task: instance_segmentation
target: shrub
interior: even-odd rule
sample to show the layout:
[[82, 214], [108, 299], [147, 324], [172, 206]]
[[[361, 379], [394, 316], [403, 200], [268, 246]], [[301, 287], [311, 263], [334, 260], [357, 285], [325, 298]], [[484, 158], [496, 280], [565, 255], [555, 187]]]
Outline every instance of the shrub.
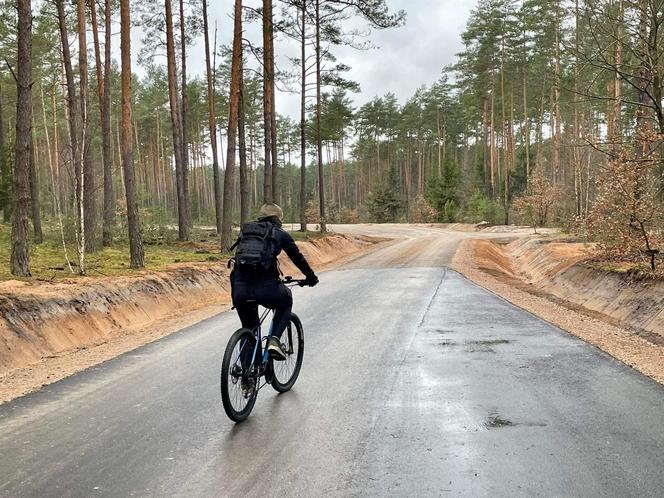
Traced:
[[[585, 227], [588, 237], [598, 242], [601, 250], [606, 256], [615, 257], [648, 260], [652, 269], [656, 268], [656, 257], [664, 241], [664, 203], [659, 192], [662, 180], [661, 175], [657, 176], [655, 161], [646, 154], [641, 157], [622, 149], [615, 159], [608, 163], [605, 173], [597, 181], [597, 197], [591, 213], [585, 222]], [[657, 147], [652, 145], [662, 141], [652, 138], [643, 142], [650, 145], [654, 157]]]
[[436, 211], [423, 196], [418, 196], [414, 201], [410, 208], [410, 220], [414, 223], [430, 223], [436, 221]]
[[501, 219], [504, 212], [503, 208], [494, 201], [488, 198], [482, 192], [475, 192], [466, 204], [465, 216], [464, 217], [468, 222], [477, 223], [481, 222], [496, 223]]
[[513, 202], [513, 208], [521, 217], [525, 221], [536, 231], [537, 227], [545, 226], [553, 214], [555, 208], [562, 198], [562, 193], [561, 189], [555, 186], [546, 178], [541, 170], [537, 169], [530, 176], [526, 192], [516, 197]]
[[369, 193], [367, 204], [367, 209], [371, 222], [381, 223], [396, 222], [399, 209], [402, 207], [401, 203], [394, 191], [388, 188], [382, 187]]

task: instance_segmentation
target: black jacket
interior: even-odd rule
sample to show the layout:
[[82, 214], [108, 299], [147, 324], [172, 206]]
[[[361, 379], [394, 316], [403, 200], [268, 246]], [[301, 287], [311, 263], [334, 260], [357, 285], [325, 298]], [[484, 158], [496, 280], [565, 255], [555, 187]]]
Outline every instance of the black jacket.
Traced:
[[[238, 269], [236, 277], [241, 280], [272, 279], [280, 279], [280, 274], [277, 257], [283, 250], [305, 277], [312, 277], [316, 275], [297, 246], [292, 236], [287, 231], [283, 230], [278, 223], [272, 222], [274, 229], [273, 234], [276, 240], [273, 264], [265, 274], [259, 276], [253, 275], [244, 275]], [[271, 221], [270, 219], [259, 221]]]

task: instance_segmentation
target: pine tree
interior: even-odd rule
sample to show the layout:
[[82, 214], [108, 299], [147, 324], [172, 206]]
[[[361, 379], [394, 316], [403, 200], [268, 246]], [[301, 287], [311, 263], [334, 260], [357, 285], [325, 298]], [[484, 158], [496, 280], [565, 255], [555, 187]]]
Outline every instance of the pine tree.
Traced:
[[17, 73], [16, 80], [17, 90], [15, 156], [15, 162], [12, 193], [13, 197], [11, 265], [11, 274], [20, 277], [31, 277], [29, 261], [28, 240], [28, 213], [30, 198], [29, 180], [31, 165], [32, 133], [31, 129], [32, 117], [31, 87], [32, 71], [32, 13], [31, 0], [17, 0], [18, 23], [17, 36]]
[[122, 166], [124, 174], [125, 191], [127, 202], [127, 211], [128, 231], [130, 250], [130, 265], [132, 269], [144, 268], [144, 251], [142, 239], [134, 179], [132, 128], [131, 50], [130, 21], [129, 0], [120, 0], [121, 28], [122, 89]]

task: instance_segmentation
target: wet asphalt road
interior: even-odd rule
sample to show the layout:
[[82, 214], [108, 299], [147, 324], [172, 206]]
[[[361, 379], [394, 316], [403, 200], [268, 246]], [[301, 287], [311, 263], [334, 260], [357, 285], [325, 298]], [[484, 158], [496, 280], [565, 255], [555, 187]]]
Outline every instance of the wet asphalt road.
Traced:
[[664, 492], [664, 388], [588, 345], [478, 287], [442, 265], [423, 267], [415, 260], [402, 267], [381, 266], [379, 253], [356, 261], [345, 269], [323, 273], [319, 288], [295, 290], [295, 309], [304, 323], [306, 337], [304, 369], [293, 391], [279, 396], [268, 388], [264, 389], [248, 422], [235, 426], [225, 416], [220, 403], [218, 374], [224, 346], [239, 320], [228, 312], [0, 407], [0, 496], [324, 496], [662, 496]]

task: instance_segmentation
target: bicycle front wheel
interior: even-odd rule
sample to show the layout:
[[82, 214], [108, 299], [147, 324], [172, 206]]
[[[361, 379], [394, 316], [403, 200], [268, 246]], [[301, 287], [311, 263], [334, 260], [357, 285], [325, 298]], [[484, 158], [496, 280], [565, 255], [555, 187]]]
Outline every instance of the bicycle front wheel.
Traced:
[[299, 375], [303, 361], [304, 347], [304, 334], [302, 325], [300, 320], [295, 314], [291, 314], [291, 318], [287, 328], [282, 335], [281, 342], [287, 354], [287, 359], [283, 361], [278, 361], [270, 360], [273, 375], [271, 384], [275, 390], [282, 393], [290, 390], [296, 381]]
[[251, 367], [244, 369], [242, 358], [246, 364], [251, 365], [254, 361], [248, 361], [249, 357], [253, 360], [253, 356], [256, 339], [253, 333], [247, 329], [240, 329], [232, 335], [227, 345], [223, 359], [221, 371], [221, 396], [224, 409], [228, 417], [235, 422], [240, 422], [246, 419], [253, 409], [258, 392], [259, 380]]

